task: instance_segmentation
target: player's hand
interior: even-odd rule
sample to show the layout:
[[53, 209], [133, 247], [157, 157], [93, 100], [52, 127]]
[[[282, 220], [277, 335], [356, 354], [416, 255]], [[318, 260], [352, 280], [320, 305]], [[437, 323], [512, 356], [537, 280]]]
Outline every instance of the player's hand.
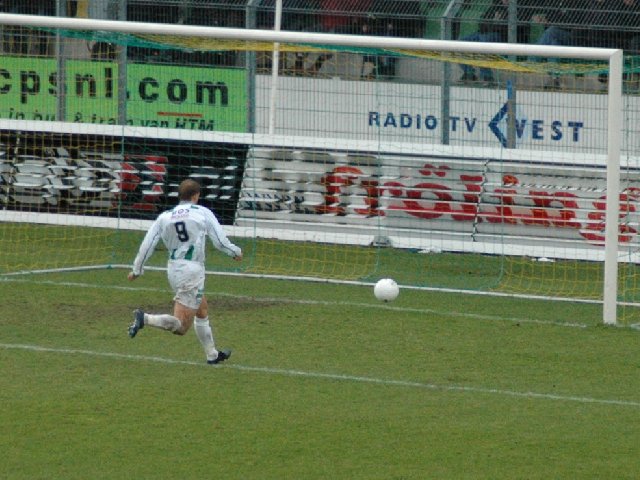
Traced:
[[133, 281], [138, 278], [139, 275], [136, 275], [134, 272], [130, 272], [127, 277], [129, 281]]
[[239, 262], [242, 261], [243, 257], [243, 256], [241, 253], [240, 255], [233, 257], [234, 260]]

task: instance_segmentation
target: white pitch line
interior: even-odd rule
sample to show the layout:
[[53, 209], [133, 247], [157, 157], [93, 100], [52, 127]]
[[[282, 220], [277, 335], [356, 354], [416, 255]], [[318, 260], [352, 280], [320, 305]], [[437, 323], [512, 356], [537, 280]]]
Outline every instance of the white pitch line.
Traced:
[[78, 349], [63, 349], [21, 344], [8, 344], [0, 343], [0, 348], [39, 352], [112, 358], [124, 360], [143, 361], [177, 365], [185, 365], [210, 368], [223, 368], [241, 371], [274, 375], [300, 377], [361, 383], [452, 392], [462, 392], [478, 394], [486, 394], [522, 398], [570, 402], [588, 404], [608, 405], [640, 408], [640, 401], [634, 401], [596, 398], [590, 397], [530, 392], [522, 392], [491, 388], [456, 385], [448, 385], [360, 376], [294, 370], [263, 367], [254, 367], [227, 363], [213, 367], [202, 362], [175, 360], [162, 357], [126, 354], [110, 352], [101, 352]]
[[[583, 329], [589, 326], [583, 323], [551, 321], [513, 317], [504, 317], [446, 310], [439, 310], [424, 308], [401, 307], [380, 303], [371, 303], [296, 299], [284, 297], [256, 297], [245, 295], [232, 294], [225, 292], [206, 292], [207, 295], [255, 301], [267, 303], [274, 302], [307, 305], [322, 305], [331, 306], [336, 305], [353, 306], [363, 308], [383, 309], [392, 311], [425, 314], [443, 316], [468, 318], [477, 320], [498, 321], [504, 321], [516, 323], [547, 325]], [[37, 281], [12, 278], [0, 278], [0, 282], [31, 283], [35, 284], [63, 286], [85, 288], [107, 288], [116, 290], [131, 291], [170, 292], [166, 289], [134, 286], [108, 285], [100, 285], [77, 282], [62, 282], [42, 280]]]

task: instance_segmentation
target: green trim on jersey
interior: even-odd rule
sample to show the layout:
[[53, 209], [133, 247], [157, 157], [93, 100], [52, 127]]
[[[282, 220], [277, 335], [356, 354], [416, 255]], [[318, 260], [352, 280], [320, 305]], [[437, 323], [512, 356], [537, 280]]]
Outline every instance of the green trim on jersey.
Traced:
[[[193, 254], [195, 250], [195, 246], [191, 245], [187, 251], [184, 257], [184, 260], [192, 260]], [[173, 249], [171, 252], [170, 259], [172, 260], [176, 260], [175, 255], [177, 249]]]

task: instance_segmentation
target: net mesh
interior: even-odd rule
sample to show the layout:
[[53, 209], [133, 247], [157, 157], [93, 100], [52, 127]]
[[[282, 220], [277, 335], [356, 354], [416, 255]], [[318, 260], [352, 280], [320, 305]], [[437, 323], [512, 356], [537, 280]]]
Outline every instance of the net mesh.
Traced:
[[[598, 300], [602, 298], [603, 207], [605, 195], [606, 67], [603, 63], [524, 58], [280, 42], [281, 62], [275, 113], [270, 106], [273, 43], [32, 28], [23, 28], [3, 46], [0, 146], [5, 226], [0, 240], [2, 272], [130, 262], [149, 220], [176, 202], [176, 185], [184, 176], [198, 179], [204, 188], [203, 203], [214, 210], [246, 253], [243, 272], [360, 281], [391, 277], [407, 285]], [[637, 116], [636, 95], [630, 89], [625, 99], [625, 133], [621, 228], [624, 262], [620, 271], [620, 300], [638, 302], [636, 269], [638, 172], [632, 128]], [[239, 266], [212, 254], [206, 266], [213, 270], [234, 270]], [[65, 46], [63, 79], [51, 46], [57, 41]], [[440, 84], [449, 66], [450, 98], [445, 112]], [[626, 56], [627, 87], [632, 86], [635, 56]], [[245, 68], [246, 52], [256, 53], [255, 76]], [[62, 112], [56, 95], [59, 80], [67, 84]], [[119, 85], [118, 71], [126, 58], [126, 89]], [[149, 264], [164, 266], [167, 252], [159, 252]], [[509, 109], [513, 91], [518, 91], [515, 112]], [[634, 308], [628, 309], [624, 322], [633, 323]], [[117, 125], [124, 112], [127, 125]], [[450, 125], [445, 139], [442, 125]]]

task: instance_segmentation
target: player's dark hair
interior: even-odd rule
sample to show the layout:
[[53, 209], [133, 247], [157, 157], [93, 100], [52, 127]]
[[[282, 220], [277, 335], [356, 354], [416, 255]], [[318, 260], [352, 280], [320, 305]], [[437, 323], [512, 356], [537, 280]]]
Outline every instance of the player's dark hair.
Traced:
[[179, 186], [178, 193], [179, 199], [182, 201], [186, 201], [191, 200], [193, 196], [200, 193], [200, 185], [197, 181], [190, 179], [186, 179], [181, 182]]

